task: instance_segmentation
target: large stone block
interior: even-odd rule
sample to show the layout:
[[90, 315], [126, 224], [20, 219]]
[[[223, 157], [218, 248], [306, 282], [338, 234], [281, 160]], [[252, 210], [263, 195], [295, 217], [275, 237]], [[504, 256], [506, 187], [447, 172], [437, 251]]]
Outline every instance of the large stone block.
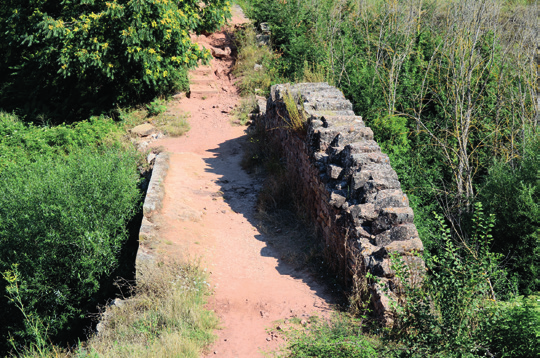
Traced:
[[385, 246], [393, 242], [398, 241], [402, 241], [411, 240], [418, 237], [418, 233], [416, 228], [414, 224], [407, 224], [403, 225], [395, 226], [379, 234], [375, 235], [373, 241], [374, 245], [379, 246]]
[[391, 207], [387, 208], [383, 208], [380, 212], [377, 218], [374, 222], [372, 227], [374, 234], [377, 234], [384, 231], [389, 229], [394, 226], [411, 223], [413, 223], [414, 215], [412, 209], [409, 207]]

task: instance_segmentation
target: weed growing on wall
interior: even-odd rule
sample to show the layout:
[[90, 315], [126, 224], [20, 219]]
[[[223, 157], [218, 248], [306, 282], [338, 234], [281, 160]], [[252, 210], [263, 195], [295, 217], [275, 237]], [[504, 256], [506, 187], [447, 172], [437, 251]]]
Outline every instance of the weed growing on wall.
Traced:
[[289, 129], [296, 132], [300, 133], [304, 133], [306, 129], [306, 116], [304, 112], [302, 107], [299, 111], [297, 101], [294, 96], [290, 91], [286, 91], [283, 96], [283, 101], [285, 104], [287, 111], [287, 117], [282, 117]]

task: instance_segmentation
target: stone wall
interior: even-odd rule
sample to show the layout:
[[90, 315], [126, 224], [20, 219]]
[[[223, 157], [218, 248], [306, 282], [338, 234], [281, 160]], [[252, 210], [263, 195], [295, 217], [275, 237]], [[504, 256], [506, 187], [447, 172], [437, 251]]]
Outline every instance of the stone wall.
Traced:
[[[291, 185], [301, 197], [304, 205], [325, 245], [325, 254], [332, 268], [343, 283], [349, 288], [361, 286], [366, 283], [375, 311], [386, 324], [392, 324], [391, 301], [396, 300], [397, 282], [391, 269], [390, 254], [394, 252], [401, 256], [410, 267], [417, 270], [425, 268], [422, 259], [414, 254], [423, 252], [423, 246], [413, 221], [413, 212], [409, 205], [407, 197], [402, 191], [396, 172], [392, 168], [388, 158], [373, 139], [373, 132], [352, 110], [352, 105], [339, 90], [325, 83], [304, 83], [295, 85], [274, 85], [271, 90], [271, 96], [267, 99], [265, 115], [259, 116], [259, 125], [263, 127], [272, 145], [280, 149], [286, 163]], [[288, 92], [293, 95], [307, 119], [307, 132], [292, 131], [288, 125], [289, 115], [282, 96]], [[378, 278], [365, 280], [366, 271]]]

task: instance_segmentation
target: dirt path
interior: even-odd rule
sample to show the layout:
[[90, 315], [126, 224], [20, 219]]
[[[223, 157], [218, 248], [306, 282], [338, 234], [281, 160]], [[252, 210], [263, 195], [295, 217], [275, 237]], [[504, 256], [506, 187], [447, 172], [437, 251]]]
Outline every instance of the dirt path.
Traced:
[[[156, 218], [161, 238], [157, 250], [173, 258], [200, 259], [201, 266], [210, 270], [210, 285], [215, 290], [208, 305], [220, 316], [222, 329], [216, 332], [219, 338], [207, 354], [213, 357], [262, 357], [265, 351], [276, 349], [284, 340], [274, 331], [275, 321], [314, 314], [323, 315], [329, 311], [329, 295], [303, 271], [297, 271], [280, 260], [279, 255], [272, 247], [270, 239], [258, 231], [254, 208], [260, 185], [259, 181], [241, 169], [242, 143], [246, 138], [245, 127], [232, 125], [231, 110], [240, 102], [230, 71], [234, 61], [230, 58], [212, 60], [211, 67], [197, 70], [193, 75], [197, 82], [193, 95], [172, 104], [168, 111], [186, 111], [191, 113], [189, 121], [191, 129], [186, 136], [178, 138], [163, 138], [151, 146], [163, 146], [170, 155], [169, 169], [164, 185], [165, 195], [161, 212]], [[201, 36], [196, 40], [203, 45], [225, 46], [228, 42], [226, 34], [221, 32], [207, 37]], [[234, 22], [245, 22], [240, 13], [235, 12]]]

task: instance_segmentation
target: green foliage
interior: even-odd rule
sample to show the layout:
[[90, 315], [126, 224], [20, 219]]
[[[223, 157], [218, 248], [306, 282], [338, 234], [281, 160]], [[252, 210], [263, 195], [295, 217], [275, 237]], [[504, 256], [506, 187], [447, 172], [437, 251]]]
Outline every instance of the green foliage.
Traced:
[[407, 125], [407, 118], [393, 115], [376, 118], [371, 122], [371, 127], [375, 133], [378, 133], [379, 140], [381, 143], [381, 149], [386, 153], [396, 158], [402, 155], [406, 155], [408, 150], [410, 150], [410, 143], [408, 138], [409, 132]]
[[62, 156], [78, 148], [96, 147], [103, 146], [120, 146], [115, 138], [120, 132], [119, 127], [110, 119], [99, 117], [93, 117], [87, 121], [82, 121], [72, 125], [62, 125], [50, 127], [46, 126], [37, 126], [24, 123], [15, 115], [0, 112], [0, 175], [7, 166], [14, 164], [21, 164], [29, 163], [43, 157]]
[[9, 280], [1, 285], [2, 291], [7, 287], [9, 295], [13, 300], [13, 284], [17, 285], [17, 296], [21, 303], [14, 302], [16, 306], [3, 304], [2, 344], [6, 342], [8, 330], [17, 342], [30, 341], [35, 337], [30, 329], [21, 325], [21, 318], [16, 307], [23, 305], [25, 314], [39, 319], [53, 337], [65, 337], [60, 334], [73, 327], [74, 322], [83, 317], [87, 310], [95, 307], [94, 295], [98, 292], [103, 281], [117, 266], [118, 254], [122, 244], [127, 239], [127, 223], [136, 211], [141, 196], [137, 187], [138, 175], [134, 153], [111, 150], [97, 151], [91, 148], [72, 150], [68, 155], [44, 156], [35, 156], [32, 162], [11, 163], [0, 174], [0, 190], [3, 194], [0, 198], [0, 269]]
[[398, 319], [396, 325], [390, 333], [389, 338], [398, 340], [406, 345], [405, 356], [426, 356], [463, 357], [484, 356], [490, 354], [500, 356], [512, 352], [514, 357], [528, 357], [539, 353], [539, 345], [533, 342], [537, 337], [540, 317], [531, 300], [524, 304], [518, 300], [514, 302], [497, 302], [494, 287], [505, 284], [505, 274], [499, 267], [502, 255], [489, 252], [492, 240], [491, 231], [493, 227], [494, 216], [484, 216], [481, 204], [477, 202], [473, 222], [474, 226], [471, 238], [455, 241], [450, 230], [441, 217], [437, 217], [441, 226], [440, 234], [444, 243], [443, 251], [426, 259], [428, 274], [421, 284], [410, 279], [411, 272], [406, 265], [398, 260], [394, 260], [394, 269], [402, 284], [402, 303], [397, 309]]
[[500, 302], [496, 305], [488, 309], [491, 321], [489, 325], [485, 325], [483, 335], [492, 352], [497, 352], [499, 357], [534, 357], [540, 355], [540, 298], [536, 296], [525, 297], [517, 297], [507, 302]]
[[[44, 356], [48, 351], [47, 332], [49, 327], [45, 327], [41, 319], [33, 312], [27, 310], [21, 297], [20, 286], [20, 273], [18, 269], [18, 264], [12, 264], [11, 269], [2, 273], [2, 277], [7, 282], [6, 291], [9, 302], [18, 308], [23, 317], [26, 332], [31, 338], [29, 347], [25, 350], [37, 353], [38, 356]], [[19, 350], [13, 338], [10, 336], [10, 343], [15, 351]]]
[[[243, 96], [256, 94], [261, 95], [268, 94], [271, 85], [277, 83], [276, 69], [272, 67], [276, 57], [268, 47], [264, 46], [259, 46], [256, 38], [256, 34], [253, 28], [249, 27], [235, 32], [235, 42], [238, 47], [238, 54], [233, 73], [240, 78], [236, 83]], [[260, 64], [260, 68], [255, 67]]]
[[68, 0], [57, 1], [45, 0], [31, 0], [23, 3], [17, 0], [6, 0], [0, 6], [0, 30], [4, 40], [0, 46], [0, 81], [3, 85], [0, 106], [9, 110], [17, 108], [33, 116], [45, 112], [62, 121], [66, 118], [74, 120], [114, 106], [149, 100], [157, 95], [173, 90], [179, 85], [186, 87], [186, 69], [196, 67], [199, 61], [208, 62], [211, 53], [191, 42], [189, 33], [215, 29], [230, 16], [230, 3], [224, 0], [207, 0], [203, 4], [195, 0], [176, 1], [170, 0]]
[[338, 314], [329, 322], [324, 320], [318, 321], [315, 316], [310, 319], [313, 321], [307, 328], [302, 327], [297, 330], [292, 330], [287, 333], [289, 340], [286, 354], [284, 356], [290, 358], [302, 358], [306, 357], [321, 358], [331, 357], [334, 358], [367, 358], [379, 356], [375, 348], [373, 343], [361, 334], [360, 326], [355, 324], [354, 320], [343, 315]]
[[167, 107], [163, 101], [159, 99], [155, 99], [154, 101], [150, 102], [150, 104], [146, 105], [148, 112], [148, 116], [156, 116], [166, 111]]
[[511, 270], [517, 274], [520, 291], [526, 294], [533, 294], [540, 286], [540, 141], [537, 137], [528, 142], [522, 157], [507, 163], [497, 162], [491, 167], [485, 184], [480, 193], [481, 199], [487, 209], [496, 215], [496, 225], [493, 232], [494, 238], [493, 250], [509, 256], [508, 260], [512, 263]]

